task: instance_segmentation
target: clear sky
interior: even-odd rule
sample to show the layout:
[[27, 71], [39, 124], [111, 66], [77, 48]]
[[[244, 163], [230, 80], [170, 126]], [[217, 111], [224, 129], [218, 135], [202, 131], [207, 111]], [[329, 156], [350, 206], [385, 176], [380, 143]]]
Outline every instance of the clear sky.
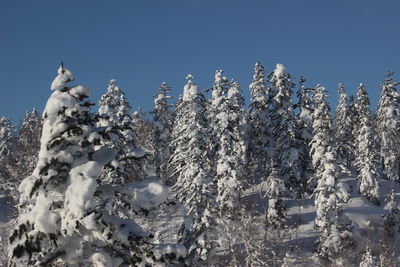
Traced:
[[262, 62], [269, 73], [277, 63], [283, 63], [297, 80], [302, 75], [308, 79], [307, 86], [314, 86], [319, 83], [327, 88], [334, 106], [337, 102], [337, 84], [344, 81], [349, 94], [354, 94], [360, 81], [365, 83], [375, 108], [379, 94], [379, 84], [388, 69], [398, 73], [394, 76], [400, 80], [400, 0], [394, 0], [239, 0], [118, 0], [113, 1], [93, 0], [42, 0], [38, 1], [0, 0], [0, 115], [10, 117], [16, 123], [29, 108], [36, 107], [42, 110], [51, 92], [49, 88], [61, 60], [74, 74], [77, 83], [88, 86], [92, 92], [91, 100], [97, 103], [100, 95], [104, 93], [109, 79], [116, 78], [118, 84], [125, 92], [134, 109], [140, 106], [149, 111], [153, 104], [153, 97], [159, 84], [164, 80], [172, 87], [175, 98], [181, 93], [187, 73], [193, 73], [197, 84], [204, 89], [211, 86], [215, 69], [224, 69], [226, 77], [237, 79], [246, 93], [253, 74], [254, 63], [258, 60]]

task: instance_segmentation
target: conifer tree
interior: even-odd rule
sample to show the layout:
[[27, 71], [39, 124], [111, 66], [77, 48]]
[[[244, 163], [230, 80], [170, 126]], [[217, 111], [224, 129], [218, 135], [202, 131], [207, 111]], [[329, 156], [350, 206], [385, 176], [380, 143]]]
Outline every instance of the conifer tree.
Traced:
[[158, 94], [155, 97], [155, 106], [153, 111], [154, 125], [154, 143], [155, 155], [156, 173], [160, 176], [161, 180], [168, 185], [172, 185], [173, 181], [169, 179], [167, 167], [168, 161], [170, 157], [172, 152], [170, 147], [172, 130], [173, 124], [173, 114], [171, 110], [171, 105], [167, 102], [171, 98], [170, 94], [171, 90], [167, 84], [163, 82], [160, 86]]
[[380, 267], [381, 265], [377, 257], [373, 256], [369, 245], [367, 245], [365, 253], [362, 257], [362, 261], [360, 263], [359, 267]]
[[279, 172], [285, 182], [286, 189], [293, 193], [295, 197], [300, 197], [303, 193], [301, 189], [307, 182], [306, 178], [302, 172], [300, 161], [299, 149], [300, 145], [298, 138], [299, 134], [292, 102], [292, 89], [294, 85], [291, 80], [291, 75], [287, 73], [285, 66], [281, 64], [277, 64], [276, 69], [269, 76], [272, 90], [276, 92], [276, 94], [273, 100], [273, 112], [272, 116], [273, 122], [273, 134], [275, 143], [274, 150], [276, 154], [277, 162], [279, 162]]
[[11, 124], [10, 119], [4, 117], [0, 117], [0, 174], [7, 178], [15, 177], [14, 161], [15, 163], [15, 135], [14, 128]]
[[287, 217], [287, 210], [286, 203], [281, 199], [284, 195], [285, 189], [284, 181], [280, 178], [277, 167], [277, 163], [274, 161], [269, 165], [273, 166], [271, 172], [268, 178], [268, 189], [267, 193], [268, 199], [268, 209], [266, 215], [266, 219], [267, 225], [276, 228], [283, 228], [285, 225]]
[[316, 212], [316, 217], [315, 221], [316, 227], [322, 231], [321, 235], [317, 242], [317, 252], [319, 256], [326, 258], [332, 261], [339, 257], [344, 250], [351, 246], [354, 241], [352, 236], [351, 227], [341, 213], [341, 204], [347, 201], [349, 197], [347, 190], [337, 181], [340, 176], [340, 170], [337, 161], [337, 156], [332, 138], [331, 120], [329, 107], [326, 101], [326, 93], [323, 87], [318, 86], [314, 96], [315, 106], [315, 110], [313, 114], [313, 124], [314, 136], [312, 143], [313, 162], [315, 171], [315, 178], [317, 182], [317, 186], [314, 193]]
[[378, 178], [380, 175], [378, 169], [378, 156], [376, 148], [369, 105], [370, 104], [367, 92], [363, 84], [360, 84], [357, 94], [357, 100], [356, 104], [357, 112], [358, 130], [356, 133], [356, 159], [355, 164], [358, 171], [359, 190], [362, 196], [376, 204], [379, 204], [379, 187]]
[[302, 77], [299, 82], [300, 87], [297, 93], [299, 101], [296, 107], [298, 109], [297, 122], [298, 131], [299, 137], [299, 148], [300, 164], [304, 178], [303, 188], [300, 189], [304, 192], [311, 192], [314, 185], [309, 185], [307, 179], [313, 176], [313, 171], [312, 162], [310, 156], [310, 145], [313, 135], [313, 120], [312, 116], [314, 111], [314, 103], [312, 98], [314, 93], [314, 88], [306, 88], [304, 85], [305, 79]]
[[66, 84], [74, 79], [71, 72], [61, 65], [58, 71], [58, 75], [52, 84], [51, 89], [56, 91], [50, 96], [43, 114], [44, 119], [39, 160], [31, 176], [25, 177], [20, 186], [20, 213], [17, 224], [9, 239], [9, 266], [39, 266], [69, 265], [90, 266], [102, 263], [107, 266], [124, 264], [135, 265], [146, 262], [151, 253], [146, 242], [146, 233], [133, 221], [121, 219], [117, 215], [108, 213], [104, 206], [109, 196], [99, 188], [99, 178], [103, 166], [117, 154], [113, 149], [95, 146], [100, 144], [100, 137], [94, 125], [95, 121], [90, 111], [91, 103], [87, 101], [89, 90], [81, 85], [71, 87]]
[[399, 118], [400, 112], [399, 108], [400, 98], [395, 86], [399, 84], [394, 80], [392, 72], [388, 72], [384, 81], [381, 86], [381, 93], [376, 114], [376, 119], [375, 123], [378, 145], [379, 143], [381, 157], [383, 170], [389, 179], [395, 181], [399, 181], [399, 166], [400, 162], [399, 153], [399, 143], [400, 137], [399, 128]]
[[256, 172], [259, 173], [266, 174], [269, 161], [273, 155], [273, 148], [272, 125], [270, 110], [270, 101], [264, 73], [264, 68], [260, 62], [256, 62], [254, 69], [255, 73], [253, 76], [253, 80], [249, 87], [250, 89], [250, 94], [251, 102], [248, 109], [248, 124], [250, 128], [250, 140], [249, 151], [253, 164], [256, 165]]
[[393, 236], [398, 232], [400, 231], [400, 209], [397, 201], [396, 200], [395, 193], [393, 189], [392, 189], [390, 194], [389, 195], [385, 200], [387, 203], [385, 208], [388, 212], [383, 216], [384, 220], [384, 226], [386, 231], [388, 232], [389, 236]]
[[40, 141], [42, 129], [41, 117], [35, 108], [31, 111], [26, 113], [23, 119], [19, 128], [19, 136], [18, 141], [16, 145], [17, 162], [18, 170], [18, 177], [21, 179], [31, 174], [35, 167], [37, 162], [40, 148]]
[[209, 264], [213, 254], [214, 244], [213, 238], [211, 234], [216, 206], [215, 199], [215, 186], [209, 173], [207, 158], [207, 143], [205, 109], [205, 101], [197, 86], [192, 82], [193, 76], [189, 74], [187, 78], [188, 81], [184, 88], [184, 91], [176, 108], [176, 121], [173, 131], [173, 141], [175, 150], [170, 159], [170, 165], [177, 178], [177, 180], [173, 188], [176, 198], [184, 204], [186, 211], [186, 217], [179, 233], [179, 239], [187, 249], [188, 253], [187, 262], [193, 265], [205, 265]]
[[335, 126], [335, 136], [337, 148], [338, 155], [341, 161], [345, 162], [349, 166], [352, 160], [354, 147], [353, 148], [354, 140], [353, 131], [354, 127], [352, 118], [353, 114], [352, 113], [353, 109], [345, 91], [345, 87], [343, 83], [340, 83], [338, 88], [339, 94], [339, 103], [337, 107], [336, 113]]
[[215, 135], [219, 144], [216, 156], [217, 163], [215, 180], [217, 184], [218, 190], [217, 203], [221, 213], [226, 214], [230, 213], [239, 206], [239, 197], [244, 187], [245, 164], [246, 144], [243, 128], [244, 122], [244, 113], [243, 108], [244, 98], [239, 85], [237, 82], [232, 82], [227, 94], [215, 99], [219, 102], [219, 111], [215, 116], [216, 118], [214, 126]]
[[102, 96], [99, 104], [98, 119], [97, 126], [102, 128], [105, 136], [102, 140], [102, 145], [108, 146], [117, 150], [117, 159], [106, 166], [103, 171], [102, 176], [103, 183], [123, 184], [128, 182], [144, 180], [145, 175], [142, 158], [144, 155], [138, 148], [138, 144], [137, 137], [133, 129], [133, 122], [132, 118], [129, 114], [130, 106], [122, 90], [116, 84], [116, 80], [111, 80], [106, 93]]

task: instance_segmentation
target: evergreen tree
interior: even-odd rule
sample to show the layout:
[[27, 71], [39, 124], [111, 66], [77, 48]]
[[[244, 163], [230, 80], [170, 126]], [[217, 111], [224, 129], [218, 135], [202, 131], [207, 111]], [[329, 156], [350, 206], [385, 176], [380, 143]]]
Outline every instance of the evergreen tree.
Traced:
[[345, 162], [349, 166], [351, 162], [353, 157], [354, 145], [354, 139], [353, 132], [354, 126], [352, 118], [353, 114], [352, 112], [353, 110], [352, 105], [349, 100], [345, 91], [345, 87], [343, 83], [340, 83], [338, 88], [339, 94], [339, 103], [337, 107], [336, 113], [335, 126], [335, 136], [337, 148], [338, 155], [341, 161]]
[[172, 130], [173, 124], [173, 114], [171, 110], [171, 104], [168, 103], [168, 100], [171, 99], [170, 93], [171, 91], [170, 87], [165, 83], [161, 83], [158, 94], [155, 97], [155, 106], [153, 111], [154, 125], [154, 141], [155, 157], [156, 171], [164, 183], [168, 185], [172, 185], [174, 181], [170, 180], [167, 168], [168, 161], [170, 157], [172, 152], [170, 147]]
[[376, 115], [375, 128], [376, 126], [377, 141], [379, 145], [383, 169], [388, 178], [394, 181], [399, 181], [399, 144], [400, 137], [399, 128], [399, 114], [400, 116], [399, 104], [400, 98], [396, 90], [396, 86], [398, 83], [394, 80], [392, 72], [388, 72], [384, 81], [381, 86], [382, 89]]
[[326, 102], [326, 93], [323, 87], [318, 86], [314, 95], [315, 107], [315, 111], [313, 115], [313, 121], [314, 137], [312, 141], [312, 146], [313, 160], [315, 172], [315, 178], [317, 182], [317, 186], [314, 193], [316, 212], [316, 218], [315, 223], [318, 230], [319, 228], [322, 232], [317, 242], [317, 252], [319, 256], [334, 261], [337, 257], [354, 243], [350, 225], [341, 214], [341, 204], [348, 200], [349, 196], [346, 190], [338, 180], [340, 176], [340, 170], [337, 161], [337, 156], [332, 138], [331, 120], [329, 108]]
[[301, 197], [304, 192], [301, 190], [307, 182], [307, 179], [304, 175], [301, 168], [299, 151], [300, 143], [298, 139], [299, 134], [292, 102], [292, 89], [294, 85], [291, 80], [291, 75], [287, 73], [286, 67], [281, 64], [277, 64], [275, 71], [269, 75], [271, 86], [276, 93], [276, 94], [273, 100], [273, 112], [272, 116], [273, 122], [273, 134], [275, 142], [274, 150], [279, 164], [279, 172], [285, 182], [286, 189], [293, 193], [297, 197]]
[[[215, 135], [219, 144], [216, 156], [217, 163], [215, 180], [217, 184], [218, 191], [217, 202], [221, 213], [226, 215], [231, 213], [235, 209], [237, 210], [239, 202], [239, 197], [244, 187], [245, 164], [246, 144], [243, 128], [244, 122], [244, 113], [243, 108], [244, 98], [239, 85], [237, 82], [232, 82], [227, 95], [222, 95], [214, 101], [218, 101], [219, 111], [215, 116], [216, 120], [214, 126]], [[211, 103], [216, 106], [216, 103]]]
[[370, 248], [369, 245], [367, 245], [365, 253], [362, 257], [362, 261], [360, 263], [359, 267], [379, 267], [381, 266], [377, 257], [373, 256]]
[[87, 101], [89, 90], [81, 85], [70, 87], [65, 84], [73, 79], [72, 73], [61, 65], [58, 71], [58, 75], [52, 84], [51, 89], [56, 90], [50, 97], [45, 108], [42, 137], [38, 163], [31, 176], [25, 177], [20, 186], [20, 205], [21, 209], [17, 224], [9, 239], [9, 266], [42, 266], [69, 265], [90, 266], [102, 263], [107, 266], [124, 264], [133, 266], [148, 261], [146, 257], [151, 257], [151, 251], [147, 250], [146, 235], [137, 224], [132, 221], [122, 219], [114, 214], [110, 214], [104, 206], [109, 196], [100, 190], [99, 179], [103, 165], [110, 161], [116, 154], [113, 149], [103, 147], [96, 149], [96, 145], [100, 144], [100, 136], [94, 126], [95, 122], [90, 111], [91, 103]]
[[299, 82], [300, 87], [297, 94], [299, 101], [296, 106], [298, 110], [297, 123], [299, 131], [299, 148], [300, 164], [304, 178], [303, 188], [301, 190], [304, 192], [308, 192], [312, 191], [313, 185], [310, 186], [305, 180], [313, 176], [313, 171], [312, 162], [310, 156], [310, 145], [313, 135], [313, 120], [312, 116], [314, 111], [314, 103], [312, 98], [314, 93], [314, 88], [306, 88], [304, 85], [305, 79], [302, 77]]
[[389, 236], [393, 236], [398, 232], [400, 231], [400, 209], [397, 201], [396, 200], [395, 193], [393, 189], [392, 188], [390, 195], [384, 200], [388, 203], [387, 204], [385, 208], [388, 212], [383, 216], [384, 220], [384, 226], [386, 231], [388, 232]]
[[35, 108], [31, 111], [26, 113], [23, 119], [19, 128], [19, 136], [18, 141], [16, 147], [17, 163], [18, 169], [18, 174], [19, 180], [27, 176], [32, 173], [35, 167], [38, 160], [38, 155], [40, 148], [40, 142], [42, 127], [41, 117]]
[[138, 141], [139, 147], [140, 147], [147, 152], [151, 153], [149, 154], [154, 154], [154, 152], [155, 148], [153, 147], [154, 141], [154, 125], [148, 117], [148, 113], [143, 113], [140, 107], [133, 113], [133, 126], [134, 130], [138, 137]]
[[116, 80], [111, 80], [106, 92], [101, 98], [99, 104], [98, 119], [97, 126], [102, 128], [105, 136], [102, 140], [102, 145], [114, 148], [117, 152], [117, 159], [106, 166], [103, 171], [101, 180], [105, 183], [122, 184], [134, 181], [139, 181], [144, 179], [146, 175], [144, 169], [142, 159], [144, 155], [138, 148], [138, 144], [137, 137], [133, 129], [133, 122], [132, 118], [129, 114], [130, 106], [122, 90], [116, 84]]
[[268, 208], [266, 216], [266, 221], [268, 226], [271, 226], [275, 228], [283, 228], [285, 225], [287, 217], [287, 210], [286, 203], [282, 200], [285, 190], [284, 181], [280, 178], [277, 167], [278, 167], [274, 160], [271, 164], [272, 168], [271, 172], [268, 178], [268, 189], [267, 193], [268, 199]]
[[356, 104], [357, 112], [358, 130], [356, 133], [356, 161], [355, 161], [358, 172], [359, 190], [362, 196], [374, 203], [379, 204], [379, 186], [378, 179], [379, 175], [377, 157], [378, 155], [376, 149], [369, 105], [370, 104], [367, 92], [363, 84], [360, 84], [357, 94], [357, 100]]
[[255, 73], [253, 76], [253, 80], [249, 87], [250, 91], [251, 102], [248, 109], [248, 123], [250, 128], [250, 132], [249, 136], [250, 140], [249, 151], [253, 164], [256, 165], [256, 173], [266, 174], [269, 159], [271, 159], [273, 155], [272, 123], [269, 108], [270, 101], [264, 73], [264, 68], [260, 62], [256, 62], [254, 69]]
[[14, 167], [15, 159], [15, 135], [14, 128], [11, 124], [11, 122], [8, 118], [0, 117], [0, 174], [8, 179], [15, 177], [16, 171]]
[[215, 186], [212, 181], [212, 177], [209, 175], [206, 151], [207, 151], [207, 143], [205, 109], [205, 101], [197, 86], [192, 81], [193, 77], [189, 74], [187, 78], [188, 81], [184, 88], [184, 91], [176, 108], [176, 121], [173, 131], [173, 141], [175, 150], [170, 159], [170, 165], [178, 180], [173, 187], [176, 198], [183, 203], [186, 209], [186, 217], [179, 233], [179, 240], [186, 246], [188, 253], [187, 262], [195, 266], [209, 264], [213, 254], [214, 245], [211, 230], [214, 224], [213, 214], [215, 213]]

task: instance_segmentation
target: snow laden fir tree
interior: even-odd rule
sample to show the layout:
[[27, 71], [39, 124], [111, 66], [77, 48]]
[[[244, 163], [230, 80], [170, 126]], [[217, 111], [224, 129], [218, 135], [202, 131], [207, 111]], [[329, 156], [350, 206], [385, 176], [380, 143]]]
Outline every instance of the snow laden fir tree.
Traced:
[[53, 266], [60, 264], [87, 266], [103, 266], [136, 265], [147, 262], [154, 263], [156, 259], [147, 240], [147, 235], [134, 221], [121, 219], [115, 214], [111, 214], [103, 207], [109, 197], [98, 182], [104, 165], [110, 162], [117, 153], [113, 148], [99, 147], [100, 136], [95, 126], [95, 122], [90, 110], [91, 103], [87, 101], [89, 90], [83, 86], [67, 86], [68, 82], [74, 80], [72, 73], [61, 65], [51, 87], [55, 92], [50, 96], [43, 114], [44, 119], [39, 160], [31, 176], [25, 177], [20, 186], [20, 212], [15, 229], [11, 232], [9, 251], [9, 266], [32, 266], [36, 265]]

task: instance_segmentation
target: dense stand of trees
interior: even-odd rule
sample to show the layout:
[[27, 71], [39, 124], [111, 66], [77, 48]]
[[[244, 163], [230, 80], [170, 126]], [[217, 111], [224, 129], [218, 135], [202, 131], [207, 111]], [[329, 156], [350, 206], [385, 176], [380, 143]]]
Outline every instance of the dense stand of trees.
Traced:
[[[383, 82], [377, 113], [371, 112], [368, 95], [364, 85], [360, 84], [355, 98], [347, 96], [344, 84], [339, 84], [339, 102], [334, 120], [324, 87], [307, 88], [303, 78], [296, 84], [284, 65], [280, 64], [267, 76], [261, 63], [256, 62], [250, 90], [250, 103], [246, 109], [242, 88], [237, 81], [227, 79], [221, 70], [217, 70], [209, 98], [194, 82], [193, 76], [189, 74], [181, 96], [172, 104], [171, 89], [165, 82], [161, 84], [154, 100], [153, 121], [145, 120], [140, 109], [133, 113], [124, 92], [111, 80], [105, 93], [100, 99], [98, 112], [92, 112], [87, 87], [69, 85], [74, 79], [72, 73], [61, 65], [51, 87], [53, 92], [41, 117], [35, 109], [27, 113], [18, 127], [13, 126], [8, 118], [0, 117], [0, 197], [10, 199], [19, 210], [6, 215], [9, 221], [8, 262], [10, 266], [25, 266], [38, 264], [53, 266], [71, 264], [107, 266], [164, 265], [173, 264], [208, 266], [224, 261], [231, 266], [289, 265], [297, 260], [295, 255], [282, 253], [286, 250], [280, 244], [285, 238], [290, 240], [287, 200], [299, 201], [313, 198], [316, 213], [315, 228], [320, 233], [315, 245], [314, 258], [303, 259], [305, 264], [356, 264], [349, 255], [357, 240], [354, 236], [354, 226], [342, 212], [342, 206], [351, 198], [343, 179], [347, 176], [357, 178], [359, 195], [373, 205], [380, 205], [379, 185], [382, 179], [400, 182], [400, 96], [396, 90], [397, 83], [390, 71]], [[153, 166], [160, 182], [170, 187], [169, 197], [162, 205], [183, 206], [184, 216], [174, 244], [164, 244], [154, 241], [151, 234], [136, 223], [137, 219], [148, 216], [149, 209], [134, 210], [143, 201], [130, 193], [127, 186], [146, 180], [147, 173]], [[400, 229], [400, 211], [393, 192], [388, 197], [387, 213], [383, 219], [386, 232], [392, 238]], [[371, 266], [378, 260], [368, 244], [359, 266]], [[254, 188], [261, 188], [259, 198], [268, 200], [264, 207], [256, 209], [248, 192], [254, 192]], [[156, 212], [158, 203], [151, 208]]]

